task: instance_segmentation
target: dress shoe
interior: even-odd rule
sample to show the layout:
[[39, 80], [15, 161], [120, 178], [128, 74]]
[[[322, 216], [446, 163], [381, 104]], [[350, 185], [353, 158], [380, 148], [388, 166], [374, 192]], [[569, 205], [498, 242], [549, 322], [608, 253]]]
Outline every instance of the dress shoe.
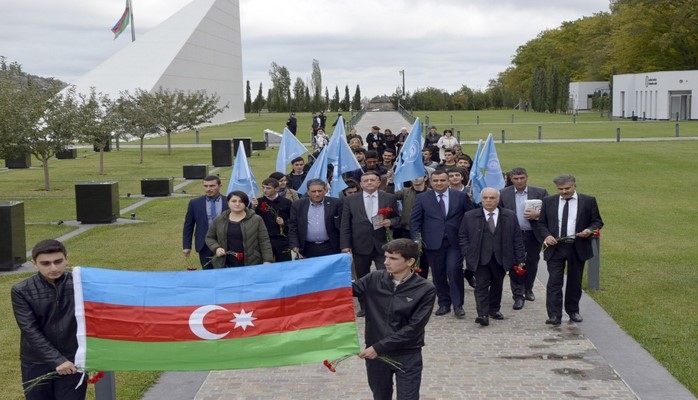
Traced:
[[361, 309], [356, 313], [356, 317], [365, 317], [365, 311], [362, 309]]
[[476, 323], [478, 323], [483, 326], [488, 326], [489, 324], [489, 318], [486, 316], [478, 316], [475, 320]]
[[535, 301], [535, 296], [533, 292], [531, 291], [526, 291], [525, 295], [525, 299], [529, 301]]
[[517, 299], [514, 301], [513, 308], [515, 310], [521, 310], [524, 306], [524, 300], [522, 299]]
[[440, 306], [435, 313], [436, 316], [441, 316], [446, 314], [450, 312], [450, 306]]
[[489, 317], [496, 320], [503, 320], [504, 318], [503, 314], [501, 312], [497, 311], [497, 312], [491, 313], [490, 312]]
[[546, 324], [553, 325], [558, 326], [556, 325], [561, 325], [561, 318], [548, 318], [545, 322]]
[[570, 313], [569, 316], [570, 320], [574, 322], [581, 323], [583, 320], [582, 316], [578, 313]]
[[464, 318], [465, 316], [465, 312], [462, 306], [454, 306], [454, 313], [456, 317], [460, 318]]

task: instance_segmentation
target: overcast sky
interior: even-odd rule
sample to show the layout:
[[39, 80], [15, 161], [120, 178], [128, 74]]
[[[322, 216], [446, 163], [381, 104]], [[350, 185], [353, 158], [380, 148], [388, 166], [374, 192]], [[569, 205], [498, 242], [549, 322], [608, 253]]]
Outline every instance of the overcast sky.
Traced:
[[[357, 0], [351, 2], [331, 0], [240, 0], [243, 66], [243, 80], [250, 80], [254, 96], [261, 81], [265, 92], [270, 86], [268, 71], [272, 61], [289, 69], [293, 82], [298, 77], [309, 80], [313, 58], [319, 59], [324, 85], [329, 87], [331, 96], [337, 84], [342, 95], [346, 84], [352, 96], [358, 83], [364, 96], [393, 93], [403, 83], [399, 70], [405, 70], [405, 85], [408, 92], [430, 86], [453, 92], [464, 84], [473, 89], [486, 89], [488, 81], [507, 68], [517, 48], [547, 29], [558, 28], [563, 21], [572, 21], [608, 9], [608, 0]], [[72, 82], [129, 43], [131, 34], [126, 33], [114, 40], [110, 29], [123, 13], [125, 0], [60, 1], [54, 0], [21, 0], [5, 4], [0, 13], [0, 54], [21, 64], [24, 70], [33, 74], [53, 77]], [[188, 4], [191, 0], [133, 0], [137, 38]]]

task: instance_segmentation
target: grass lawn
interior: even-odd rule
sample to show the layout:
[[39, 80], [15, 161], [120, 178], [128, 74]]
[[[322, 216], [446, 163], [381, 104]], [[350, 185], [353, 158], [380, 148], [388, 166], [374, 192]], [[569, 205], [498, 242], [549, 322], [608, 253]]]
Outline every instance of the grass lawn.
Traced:
[[[573, 173], [577, 178], [579, 192], [596, 196], [606, 226], [602, 232], [601, 291], [590, 293], [620, 325], [694, 393], [698, 396], [698, 363], [698, 313], [693, 312], [698, 306], [698, 271], [695, 267], [698, 251], [692, 239], [698, 236], [698, 208], [695, 204], [698, 188], [692, 184], [696, 171], [695, 156], [698, 152], [698, 141], [675, 142], [555, 143], [496, 144], [503, 169], [521, 166], [528, 168], [531, 184], [546, 187], [551, 194], [555, 189], [550, 179], [561, 173]], [[172, 156], [166, 156], [166, 149], [146, 149], [144, 164], [138, 164], [138, 149], [124, 149], [105, 154], [106, 175], [98, 176], [98, 157], [90, 150], [81, 150], [77, 160], [51, 160], [51, 175], [56, 191], [44, 192], [42, 169], [37, 167], [26, 170], [0, 170], [0, 201], [24, 200], [28, 248], [43, 237], [57, 237], [72, 229], [55, 222], [75, 219], [74, 183], [93, 180], [115, 180], [119, 182], [120, 208], [135, 202], [140, 191], [140, 178], [173, 176], [181, 184], [182, 164], [211, 162], [210, 149], [174, 149]], [[158, 198], [140, 207], [136, 211], [141, 224], [100, 226], [67, 241], [71, 264], [135, 270], [178, 270], [186, 267], [181, 251], [181, 226], [189, 196]], [[544, 126], [544, 137], [552, 126], [560, 126], [560, 138], [614, 136], [617, 125], [630, 135], [631, 127], [637, 127], [637, 136], [673, 136], [674, 122], [607, 121], [591, 114], [580, 114], [576, 125], [562, 120], [570, 117], [514, 111], [516, 124], [511, 124], [511, 111], [479, 112], [481, 125], [475, 125], [471, 111], [454, 114], [454, 121], [464, 121], [462, 130], [480, 135], [478, 130], [506, 125], [508, 139], [518, 128], [536, 131], [539, 124]], [[0, 329], [0, 386], [4, 399], [21, 399], [18, 356], [19, 334], [8, 301], [0, 303], [0, 315], [5, 322]], [[283, 130], [286, 114], [252, 114], [243, 122], [200, 130], [200, 143], [207, 143], [213, 138], [249, 136], [259, 140], [263, 129]], [[135, 400], [157, 379], [158, 373], [117, 372], [118, 399]], [[249, 158], [258, 182], [272, 172], [276, 150], [267, 150]], [[28, 275], [0, 275], [0, 290], [6, 300], [12, 285]], [[450, 113], [425, 113], [440, 128], [449, 126]], [[698, 122], [681, 122], [682, 137], [698, 130]], [[193, 143], [193, 133], [173, 134], [173, 143]], [[201, 188], [197, 181], [177, 191], [199, 196]], [[226, 188], [231, 168], [217, 169]], [[309, 116], [299, 115], [300, 127], [310, 120]], [[472, 155], [476, 146], [466, 144], [464, 150]], [[654, 127], [662, 127], [670, 133], [653, 133]], [[155, 138], [147, 143], [165, 143], [164, 138]], [[482, 125], [490, 119], [494, 125]]]

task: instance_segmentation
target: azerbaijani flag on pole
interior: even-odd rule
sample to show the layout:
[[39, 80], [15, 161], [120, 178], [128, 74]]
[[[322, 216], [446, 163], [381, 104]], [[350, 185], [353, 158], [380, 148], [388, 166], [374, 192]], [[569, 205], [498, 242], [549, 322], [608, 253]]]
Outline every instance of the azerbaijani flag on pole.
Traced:
[[314, 363], [358, 353], [359, 349], [351, 287], [351, 257], [345, 253], [330, 256], [248, 267], [197, 271], [165, 272], [135, 272], [83, 267], [74, 267], [75, 311], [78, 323], [76, 364], [88, 370], [124, 371], [128, 370], [183, 371], [258, 368]]
[[114, 39], [116, 39], [119, 35], [125, 31], [128, 26], [131, 19], [131, 11], [130, 7], [129, 0], [126, 0], [126, 4], [125, 9], [121, 17], [113, 27], [111, 30], [115, 35]]

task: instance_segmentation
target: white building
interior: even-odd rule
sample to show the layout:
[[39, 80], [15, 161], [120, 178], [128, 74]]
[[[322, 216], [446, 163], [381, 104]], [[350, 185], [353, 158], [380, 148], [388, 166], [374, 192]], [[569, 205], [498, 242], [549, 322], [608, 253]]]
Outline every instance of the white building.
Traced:
[[671, 120], [675, 119], [686, 120], [698, 118], [698, 106], [692, 103], [692, 90], [698, 90], [698, 70], [678, 71], [652, 72], [635, 74], [613, 75], [613, 103], [612, 112], [614, 117], [648, 119]]
[[592, 101], [593, 94], [597, 92], [608, 93], [609, 91], [609, 82], [605, 81], [592, 81], [588, 82], [569, 82], [570, 109], [575, 110], [590, 110], [593, 108]]
[[[219, 106], [229, 106], [213, 118], [212, 123], [219, 124], [244, 119], [244, 102], [242, 68], [239, 0], [194, 0], [175, 14], [133, 42], [73, 83], [79, 93], [89, 93], [90, 87], [95, 87], [96, 91], [106, 94], [112, 99], [117, 99], [122, 91], [134, 92], [137, 88], [148, 91], [154, 91], [161, 87], [165, 89], [191, 91], [204, 90], [209, 94], [217, 94], [220, 98]], [[124, 41], [129, 35], [128, 29], [119, 39]]]

